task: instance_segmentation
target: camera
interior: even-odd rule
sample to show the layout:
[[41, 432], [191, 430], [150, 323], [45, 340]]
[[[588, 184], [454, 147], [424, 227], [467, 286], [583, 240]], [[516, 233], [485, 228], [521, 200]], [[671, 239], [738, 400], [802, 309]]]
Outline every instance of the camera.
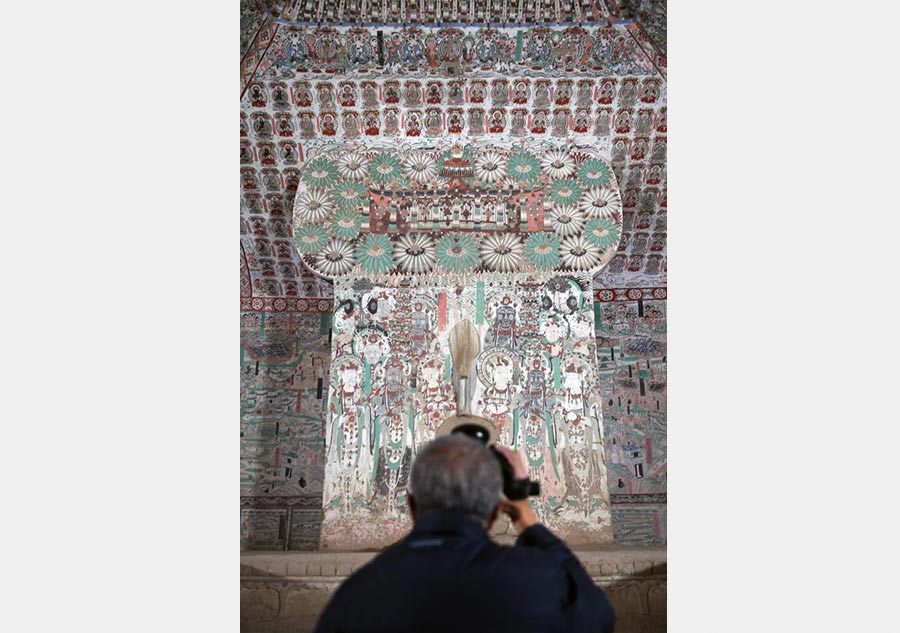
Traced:
[[[530, 496], [540, 496], [540, 483], [527, 478], [514, 479], [512, 466], [506, 457], [493, 446], [488, 446], [491, 453], [499, 461], [503, 478], [503, 494], [511, 501], [523, 500]], [[487, 446], [490, 439], [488, 431], [479, 424], [461, 424], [453, 429], [452, 433], [461, 433], [480, 441]]]

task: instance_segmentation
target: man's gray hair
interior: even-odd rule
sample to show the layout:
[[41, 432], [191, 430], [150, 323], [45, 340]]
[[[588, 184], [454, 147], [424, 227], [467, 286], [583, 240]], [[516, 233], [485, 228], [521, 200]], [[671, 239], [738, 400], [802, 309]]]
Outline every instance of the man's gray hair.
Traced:
[[458, 433], [452, 433], [427, 444], [420, 449], [413, 464], [409, 484], [409, 493], [413, 496], [417, 514], [422, 515], [430, 513], [451, 512], [477, 516], [486, 523], [490, 522], [500, 498], [502, 486], [502, 475], [499, 462], [480, 441]]

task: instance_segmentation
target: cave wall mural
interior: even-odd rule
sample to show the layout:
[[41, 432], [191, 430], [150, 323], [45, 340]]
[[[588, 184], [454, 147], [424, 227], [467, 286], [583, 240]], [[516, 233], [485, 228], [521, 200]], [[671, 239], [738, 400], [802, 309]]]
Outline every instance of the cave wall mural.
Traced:
[[[543, 520], [573, 543], [664, 543], [666, 536], [666, 93], [663, 3], [650, 3], [632, 20], [625, 4], [605, 7], [611, 20], [539, 26], [471, 19], [458, 25], [342, 24], [326, 15], [316, 25], [296, 23], [289, 6], [263, 13], [258, 2], [242, 2], [240, 149], [241, 247], [241, 543], [247, 549], [375, 548], [399, 537], [409, 527], [403, 500], [410, 459], [455, 408], [447, 336], [460, 321], [473, 322], [481, 342], [472, 395], [473, 412], [495, 420], [503, 443], [526, 450], [530, 469], [546, 490], [536, 506]], [[581, 11], [563, 2], [557, 11]]]
[[602, 411], [597, 380], [592, 275], [614, 256], [621, 233], [621, 198], [609, 163], [593, 148], [548, 143], [432, 144], [334, 147], [310, 157], [301, 173], [294, 205], [294, 243], [306, 267], [335, 281], [330, 392], [326, 413], [323, 548], [357, 549], [384, 546], [398, 539], [409, 527], [405, 498], [409, 467], [418, 447], [434, 437], [444, 422], [458, 411], [448, 335], [463, 320], [474, 325], [479, 343], [470, 398], [473, 413], [493, 421], [499, 442], [525, 450], [532, 477], [541, 481], [544, 493], [535, 503], [543, 520], [575, 545], [613, 540], [604, 454]]

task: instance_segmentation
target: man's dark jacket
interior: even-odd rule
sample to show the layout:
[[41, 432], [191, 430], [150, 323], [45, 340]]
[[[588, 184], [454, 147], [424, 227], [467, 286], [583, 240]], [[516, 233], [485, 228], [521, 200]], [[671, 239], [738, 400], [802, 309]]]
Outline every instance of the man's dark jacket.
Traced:
[[610, 633], [613, 628], [614, 614], [604, 594], [591, 580], [584, 568], [565, 544], [542, 525], [533, 525], [520, 534], [514, 547], [500, 545], [492, 541], [482, 526], [472, 518], [456, 514], [434, 514], [420, 517], [408, 537], [389, 548], [347, 579], [331, 599], [316, 628], [316, 633], [398, 633], [483, 632], [487, 633], [574, 632]]

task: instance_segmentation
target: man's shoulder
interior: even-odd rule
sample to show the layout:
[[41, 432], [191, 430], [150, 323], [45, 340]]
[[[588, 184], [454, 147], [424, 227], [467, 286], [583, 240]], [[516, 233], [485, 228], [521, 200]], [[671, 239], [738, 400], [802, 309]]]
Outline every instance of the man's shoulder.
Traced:
[[[449, 549], [438, 554], [440, 558], [467, 557], [470, 564], [481, 561], [490, 564], [501, 561], [505, 564], [524, 564], [542, 567], [556, 567], [555, 558], [548, 552], [536, 547], [525, 547], [520, 544], [516, 545], [501, 544], [491, 540], [472, 544], [478, 550], [475, 556], [469, 548]], [[362, 581], [369, 579], [377, 579], [397, 568], [407, 566], [418, 559], [417, 550], [409, 548], [407, 542], [401, 541], [380, 552], [365, 564], [353, 572], [350, 577]]]
[[529, 567], [530, 568], [551, 570], [559, 568], [559, 563], [557, 558], [548, 551], [535, 547], [529, 547], [518, 544], [514, 546], [506, 545], [499, 546], [502, 548], [502, 555], [505, 561], [512, 565]]
[[[514, 545], [500, 544], [493, 540], [465, 540], [458, 542], [457, 546], [443, 550], [436, 548], [428, 559], [422, 556], [426, 548], [410, 547], [410, 539], [403, 539], [380, 552], [365, 564], [353, 572], [344, 582], [352, 588], [361, 585], [382, 582], [386, 577], [395, 579], [405, 570], [418, 569], [421, 573], [423, 565], [429, 567], [441, 560], [440, 567], [446, 570], [446, 564], [455, 567], [452, 561], [461, 560], [470, 572], [475, 572], [479, 567], [497, 570], [532, 570], [543, 574], [560, 568], [558, 557], [537, 545], [537, 538], [527, 544], [520, 542]], [[548, 530], [546, 537], [542, 532], [541, 538], [556, 539]]]

